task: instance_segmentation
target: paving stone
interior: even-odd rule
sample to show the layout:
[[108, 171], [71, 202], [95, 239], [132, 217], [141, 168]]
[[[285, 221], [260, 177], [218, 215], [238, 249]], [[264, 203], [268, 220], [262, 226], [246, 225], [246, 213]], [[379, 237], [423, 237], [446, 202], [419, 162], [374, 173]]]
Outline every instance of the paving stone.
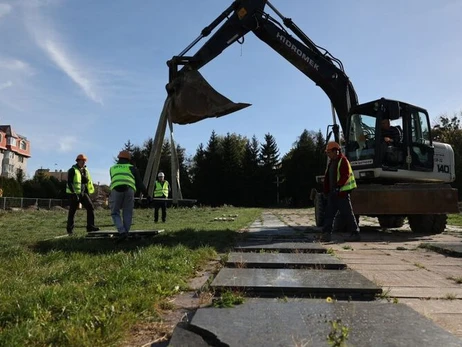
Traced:
[[346, 264], [330, 254], [290, 253], [260, 253], [238, 252], [233, 252], [229, 254], [226, 264], [228, 267], [249, 268], [293, 268], [297, 267], [323, 269], [344, 269]]
[[388, 289], [390, 289], [389, 296], [393, 297], [402, 298], [421, 298], [444, 299], [448, 299], [448, 297], [458, 299], [462, 299], [462, 287], [458, 288], [454, 287], [445, 287], [441, 288], [429, 287], [392, 287]]
[[285, 295], [293, 295], [307, 297], [335, 297], [341, 299], [348, 299], [369, 300], [373, 299], [376, 294], [381, 294], [383, 290], [362, 275], [355, 271], [349, 270], [316, 270], [294, 269], [269, 269], [247, 268], [222, 268], [213, 281], [211, 285], [217, 292], [230, 288], [243, 290], [248, 295], [274, 296]]
[[446, 254], [453, 257], [462, 257], [462, 242], [453, 242], [451, 243], [426, 243], [422, 244], [422, 246], [440, 253]]
[[447, 278], [449, 277], [458, 278], [462, 278], [462, 262], [461, 265], [439, 266], [438, 265], [434, 266], [426, 266], [427, 270], [435, 273]]
[[259, 236], [268, 235], [295, 235], [300, 233], [300, 231], [298, 231], [290, 227], [286, 226], [283, 226], [279, 227], [269, 227], [253, 228], [249, 228], [248, 234], [259, 235]]
[[408, 272], [389, 270], [358, 270], [358, 272], [384, 287], [432, 287], [436, 288], [441, 287], [457, 287], [459, 286], [443, 277], [424, 269], [417, 269], [417, 271], [406, 271]]
[[391, 270], [398, 271], [417, 271], [418, 269], [415, 265], [411, 264], [395, 264], [391, 265], [387, 264], [371, 264], [365, 263], [367, 264], [359, 263], [352, 263], [348, 262], [348, 267], [354, 270], [363, 270], [368, 271], [366, 270], [375, 271], [387, 271]]
[[285, 242], [273, 242], [249, 241], [247, 242], [238, 243], [234, 248], [235, 251], [250, 252], [268, 251], [289, 252], [303, 252], [322, 253], [326, 253], [327, 249], [318, 243], [302, 242], [293, 242], [289, 241]]
[[213, 338], [213, 345], [228, 346], [329, 346], [327, 337], [333, 330], [330, 322], [340, 320], [340, 326], [348, 327], [348, 334], [347, 345], [359, 347], [366, 346], [393, 346], [402, 347], [415, 346], [438, 347], [442, 346], [449, 347], [461, 346], [462, 341], [404, 304], [399, 304], [372, 302], [341, 302], [327, 303], [323, 300], [290, 300], [286, 302], [279, 300], [254, 299], [232, 308], [203, 308], [198, 310], [191, 321], [188, 329], [193, 330], [200, 335]]
[[399, 259], [403, 261], [415, 264], [420, 264], [424, 266], [433, 266], [437, 265], [444, 266], [461, 265], [462, 261], [458, 258], [450, 257], [427, 250], [423, 250], [420, 252], [417, 251], [411, 252], [389, 251], [391, 255], [390, 257]]
[[406, 264], [402, 260], [396, 257], [388, 256], [385, 255], [372, 257], [368, 255], [357, 255], [353, 256], [341, 255], [336, 252], [335, 253], [338, 257], [343, 260], [348, 264], [370, 264], [393, 265], [399, 265]]

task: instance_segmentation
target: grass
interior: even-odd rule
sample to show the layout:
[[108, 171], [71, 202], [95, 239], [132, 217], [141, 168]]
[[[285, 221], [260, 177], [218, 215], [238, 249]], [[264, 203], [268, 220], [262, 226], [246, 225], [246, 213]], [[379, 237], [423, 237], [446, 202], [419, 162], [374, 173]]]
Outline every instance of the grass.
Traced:
[[449, 214], [448, 217], [447, 223], [448, 225], [457, 226], [462, 226], [462, 214]]
[[[159, 321], [159, 312], [168, 306], [168, 298], [179, 291], [187, 290], [187, 279], [219, 253], [228, 251], [237, 235], [235, 231], [248, 225], [260, 216], [260, 209], [215, 208], [170, 208], [167, 222], [154, 225], [152, 210], [140, 209], [135, 210], [133, 230], [163, 228], [165, 232], [153, 238], [116, 243], [111, 240], [85, 240], [85, 210], [79, 210], [76, 215], [75, 237], [53, 238], [65, 234], [67, 211], [32, 211], [10, 212], [0, 211], [0, 314], [0, 346], [113, 346], [121, 343], [135, 324]], [[114, 230], [109, 210], [97, 210], [96, 215], [96, 224], [106, 230]], [[240, 215], [233, 221], [213, 221], [223, 214]]]

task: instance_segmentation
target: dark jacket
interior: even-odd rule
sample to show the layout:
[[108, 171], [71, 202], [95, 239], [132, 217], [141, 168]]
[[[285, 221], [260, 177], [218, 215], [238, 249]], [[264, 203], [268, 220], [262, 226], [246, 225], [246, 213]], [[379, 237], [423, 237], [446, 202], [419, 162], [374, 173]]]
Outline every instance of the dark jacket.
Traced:
[[[340, 152], [338, 159], [342, 159], [340, 166], [340, 178], [337, 182], [337, 183], [336, 187], [330, 187], [329, 178], [329, 171], [331, 164], [332, 166], [332, 161], [329, 162], [327, 169], [324, 176], [323, 189], [324, 187], [324, 193], [327, 194], [333, 189], [342, 187], [348, 181], [350, 174], [349, 175], [348, 159], [341, 153]], [[349, 192], [339, 192], [338, 195], [341, 196], [347, 196], [345, 195]], [[336, 161], [336, 165], [338, 165], [338, 161]]]

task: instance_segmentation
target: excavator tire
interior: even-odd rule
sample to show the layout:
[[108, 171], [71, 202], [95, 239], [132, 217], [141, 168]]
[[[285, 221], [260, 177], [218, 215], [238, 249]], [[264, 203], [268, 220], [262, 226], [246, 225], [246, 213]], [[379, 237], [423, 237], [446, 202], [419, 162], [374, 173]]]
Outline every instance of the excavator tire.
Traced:
[[316, 226], [318, 227], [322, 227], [324, 223], [326, 208], [326, 200], [323, 195], [322, 193], [317, 193], [315, 199], [314, 203], [315, 207], [315, 218]]
[[411, 230], [415, 233], [426, 234], [439, 234], [445, 231], [447, 220], [447, 214], [435, 214], [433, 215], [409, 215], [408, 219]]
[[399, 228], [403, 226], [404, 225], [405, 217], [401, 216], [391, 215], [381, 215], [383, 216], [378, 216], [378, 221], [381, 227], [384, 228]]

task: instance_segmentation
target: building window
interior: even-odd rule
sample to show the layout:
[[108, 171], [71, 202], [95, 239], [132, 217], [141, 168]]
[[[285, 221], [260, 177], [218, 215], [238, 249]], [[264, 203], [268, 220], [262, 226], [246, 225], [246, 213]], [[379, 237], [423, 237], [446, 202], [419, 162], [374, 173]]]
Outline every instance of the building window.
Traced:
[[7, 145], [14, 146], [16, 146], [16, 139], [12, 137], [8, 137], [7, 140]]
[[26, 141], [22, 140], [20, 143], [20, 148], [21, 150], [25, 150], [27, 149], [27, 145]]
[[24, 157], [22, 156], [18, 156], [18, 161], [21, 163], [25, 162], [24, 161]]

